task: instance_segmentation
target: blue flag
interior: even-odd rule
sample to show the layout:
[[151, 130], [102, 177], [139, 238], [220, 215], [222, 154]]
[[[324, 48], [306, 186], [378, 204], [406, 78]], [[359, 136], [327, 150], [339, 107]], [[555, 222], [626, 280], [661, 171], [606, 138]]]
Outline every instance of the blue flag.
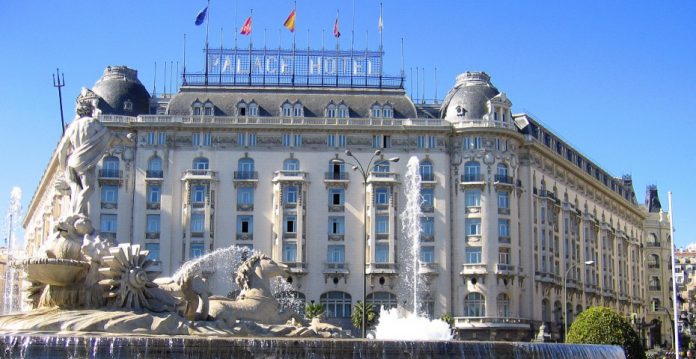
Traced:
[[207, 6], [202, 10], [200, 11], [196, 17], [195, 21], [195, 25], [202, 25], [205, 20], [207, 13], [208, 6], [207, 8]]

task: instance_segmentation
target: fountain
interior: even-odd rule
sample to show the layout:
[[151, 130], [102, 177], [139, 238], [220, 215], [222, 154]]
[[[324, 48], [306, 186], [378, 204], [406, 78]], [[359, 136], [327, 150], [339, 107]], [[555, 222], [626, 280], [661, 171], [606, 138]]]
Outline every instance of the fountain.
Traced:
[[[20, 258], [23, 254], [22, 248], [18, 248], [19, 244], [17, 240], [17, 235], [16, 231], [20, 223], [21, 211], [21, 202], [22, 192], [19, 187], [13, 187], [11, 191], [10, 200], [7, 212], [5, 226], [5, 233], [4, 233], [7, 263]], [[3, 314], [10, 314], [19, 311], [21, 306], [21, 297], [19, 291], [18, 271], [14, 267], [7, 265], [5, 272], [5, 283], [3, 297]]]
[[[272, 294], [290, 289], [273, 278], [288, 275], [288, 267], [260, 253], [253, 253], [236, 247], [224, 248], [186, 263], [171, 277], [159, 278], [151, 268], [154, 262], [147, 258], [148, 251], [134, 244], [116, 244], [96, 233], [89, 219], [88, 198], [95, 184], [94, 166], [108, 148], [116, 144], [128, 144], [130, 137], [122, 138], [113, 134], [92, 117], [93, 95], [85, 89], [78, 99], [78, 118], [71, 124], [59, 146], [59, 164], [66, 177], [56, 183], [57, 188], [70, 196], [72, 210], [55, 227], [52, 234], [36, 256], [14, 262], [25, 274], [26, 284], [24, 293], [32, 310], [0, 317], [0, 351], [8, 358], [64, 357], [81, 358], [213, 358], [224, 357], [247, 358], [309, 357], [334, 358], [466, 357], [475, 358], [555, 358], [559, 354], [571, 358], [623, 358], [620, 347], [513, 343], [474, 343], [454, 341], [413, 341], [404, 339], [385, 341], [349, 339], [342, 329], [313, 319], [309, 324], [295, 312], [286, 308], [295, 304], [277, 300]], [[224, 278], [210, 286], [203, 269], [212, 267]], [[418, 192], [409, 191], [415, 201], [408, 208], [418, 207]], [[418, 222], [418, 212], [410, 215], [409, 223]], [[211, 293], [211, 287], [224, 290], [221, 296]], [[410, 229], [416, 247], [418, 230]], [[413, 160], [409, 171], [417, 171], [417, 159]], [[414, 265], [412, 275], [416, 284], [418, 267]], [[417, 291], [413, 290], [414, 305], [417, 309]], [[413, 263], [417, 264], [417, 251]]]

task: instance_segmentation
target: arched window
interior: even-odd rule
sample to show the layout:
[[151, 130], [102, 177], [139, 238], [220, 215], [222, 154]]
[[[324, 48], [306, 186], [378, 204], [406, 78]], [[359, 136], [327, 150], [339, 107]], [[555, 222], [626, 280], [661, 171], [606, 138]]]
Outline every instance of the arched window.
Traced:
[[255, 170], [254, 161], [252, 158], [245, 158], [239, 158], [238, 164], [237, 173], [235, 177], [237, 179], [251, 179], [255, 178], [254, 173]]
[[283, 104], [281, 108], [282, 116], [287, 117], [293, 116], [292, 115], [292, 105], [289, 103], [287, 102]]
[[658, 254], [650, 254], [648, 258], [648, 268], [659, 268], [660, 266], [660, 258]]
[[390, 172], [390, 164], [388, 160], [381, 160], [383, 161], [378, 161], [374, 164], [373, 171], [374, 172], [386, 173]]
[[193, 160], [193, 169], [200, 170], [208, 170], [209, 168], [209, 161], [207, 158], [203, 157], [198, 157]]
[[655, 247], [660, 246], [660, 243], [655, 233], [650, 233], [648, 236], [648, 243], [647, 241], [648, 246], [652, 246]]
[[349, 107], [344, 104], [340, 104], [338, 107], [338, 117], [341, 118], [348, 118], [349, 116]]
[[385, 118], [393, 118], [393, 111], [392, 106], [388, 105], [384, 105], [382, 111], [382, 116]]
[[553, 312], [554, 318], [554, 322], [558, 324], [562, 323], [562, 316], [563, 312], [561, 303], [560, 301], [556, 301], [555, 303], [554, 301], [554, 308]]
[[300, 169], [300, 163], [298, 159], [290, 158], [291, 159], [286, 159], [283, 163], [283, 170], [286, 171], [299, 171]]
[[248, 106], [248, 116], [258, 116], [258, 106], [255, 102], [251, 102]]
[[497, 172], [496, 170], [497, 175], [502, 177], [504, 176], [508, 176], [508, 169], [507, 165], [503, 164], [504, 163], [499, 163], [497, 166]]
[[120, 177], [119, 174], [120, 170], [119, 165], [119, 159], [114, 156], [108, 156], [103, 159], [102, 165], [102, 169], [100, 175], [102, 177], [112, 177], [116, 178]]
[[378, 104], [373, 104], [371, 108], [371, 117], [375, 118], [379, 118], [382, 117], [382, 107]]
[[204, 115], [207, 116], [213, 116], [214, 114], [214, 107], [213, 103], [208, 100], [204, 105]]
[[201, 102], [197, 100], [196, 101], [192, 103], [191, 112], [191, 113], [193, 116], [197, 116], [202, 115], [203, 111], [202, 110], [203, 106]]
[[369, 303], [373, 304], [373, 307], [376, 312], [379, 313], [380, 309], [388, 310], [389, 309], [396, 308], [398, 303], [396, 295], [389, 292], [374, 292], [367, 295], [366, 300]]
[[332, 118], [337, 117], [337, 107], [332, 103], [330, 103], [326, 108], [325, 113], [326, 111], [326, 117]]
[[420, 162], [419, 168], [419, 172], [422, 181], [433, 181], [434, 179], [433, 168], [432, 162], [428, 160], [424, 160]]
[[332, 291], [321, 294], [320, 298], [320, 304], [324, 307], [327, 318], [350, 318], [351, 314], [351, 296], [347, 293], [339, 291]]
[[656, 276], [651, 276], [649, 280], [649, 290], [654, 291], [661, 290], [660, 281], [660, 279]]
[[161, 158], [157, 156], [153, 156], [148, 162], [147, 173], [148, 174], [146, 174], [148, 178], [163, 178], [162, 160]]
[[466, 295], [464, 299], [464, 313], [463, 313], [465, 317], [485, 317], [485, 298], [481, 293], [473, 292]]
[[548, 299], [543, 299], [541, 303], [541, 305], [542, 321], [546, 323], [550, 322], [551, 318], [550, 309], [550, 304]]
[[497, 297], [497, 301], [496, 301], [498, 313], [498, 317], [510, 317], [510, 304], [509, 297], [504, 293], [500, 293]]
[[479, 162], [474, 161], [470, 161], [465, 163], [464, 172], [464, 182], [470, 182], [481, 181], [480, 166]]
[[328, 174], [327, 179], [335, 179], [333, 180], [347, 179], [347, 176], [345, 172], [345, 162], [335, 161], [337, 160], [333, 159], [329, 161], [328, 168]]
[[303, 117], [303, 106], [302, 104], [298, 102], [299, 103], [294, 104], [293, 109], [293, 116], [296, 117]]
[[237, 115], [240, 116], [247, 116], [248, 114], [247, 109], [248, 111], [248, 107], [247, 105], [244, 101], [240, 101], [237, 105], [236, 107]]

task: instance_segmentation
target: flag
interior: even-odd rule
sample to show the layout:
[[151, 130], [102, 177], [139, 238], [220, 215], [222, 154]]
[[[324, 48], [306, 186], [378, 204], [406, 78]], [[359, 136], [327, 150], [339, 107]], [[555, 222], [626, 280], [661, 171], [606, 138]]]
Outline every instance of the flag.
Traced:
[[337, 15], [335, 22], [333, 30], [333, 33], [334, 37], [339, 38], [341, 35], [341, 33], [339, 29], [339, 19]]
[[291, 32], [294, 32], [295, 28], [296, 12], [294, 8], [288, 16], [283, 25], [285, 27]]
[[245, 35], [250, 35], [252, 30], [252, 18], [250, 15], [245, 22], [241, 29], [240, 34]]
[[380, 14], [378, 24], [378, 28], [381, 33], [383, 30], [383, 20], [381, 12]]
[[200, 11], [196, 17], [195, 21], [195, 25], [198, 26], [202, 24], [205, 20], [207, 13], [208, 7], [206, 6], [205, 8]]

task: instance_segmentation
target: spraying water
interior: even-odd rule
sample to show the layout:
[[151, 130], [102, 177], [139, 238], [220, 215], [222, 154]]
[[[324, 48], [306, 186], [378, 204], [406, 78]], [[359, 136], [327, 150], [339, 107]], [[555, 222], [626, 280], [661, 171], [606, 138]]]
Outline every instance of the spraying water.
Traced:
[[10, 200], [4, 223], [4, 245], [6, 249], [5, 282], [5, 286], [3, 296], [3, 314], [8, 314], [20, 311], [21, 301], [21, 295], [19, 286], [20, 282], [17, 269], [10, 265], [11, 261], [24, 257], [17, 236], [17, 231], [20, 221], [22, 208], [21, 204], [22, 190], [18, 187], [13, 187], [11, 191]]
[[381, 311], [378, 324], [375, 331], [375, 338], [386, 340], [448, 340], [452, 338], [449, 326], [446, 322], [439, 320], [431, 320], [419, 315], [419, 294], [423, 290], [419, 276], [420, 262], [419, 258], [420, 248], [421, 221], [422, 213], [421, 207], [422, 199], [420, 194], [421, 178], [419, 171], [420, 163], [417, 157], [413, 156], [409, 160], [405, 177], [405, 185], [406, 207], [401, 214], [402, 228], [401, 237], [405, 243], [401, 266], [403, 275], [401, 285], [402, 289], [400, 294], [412, 300], [412, 312], [408, 312], [405, 308], [396, 308]]

